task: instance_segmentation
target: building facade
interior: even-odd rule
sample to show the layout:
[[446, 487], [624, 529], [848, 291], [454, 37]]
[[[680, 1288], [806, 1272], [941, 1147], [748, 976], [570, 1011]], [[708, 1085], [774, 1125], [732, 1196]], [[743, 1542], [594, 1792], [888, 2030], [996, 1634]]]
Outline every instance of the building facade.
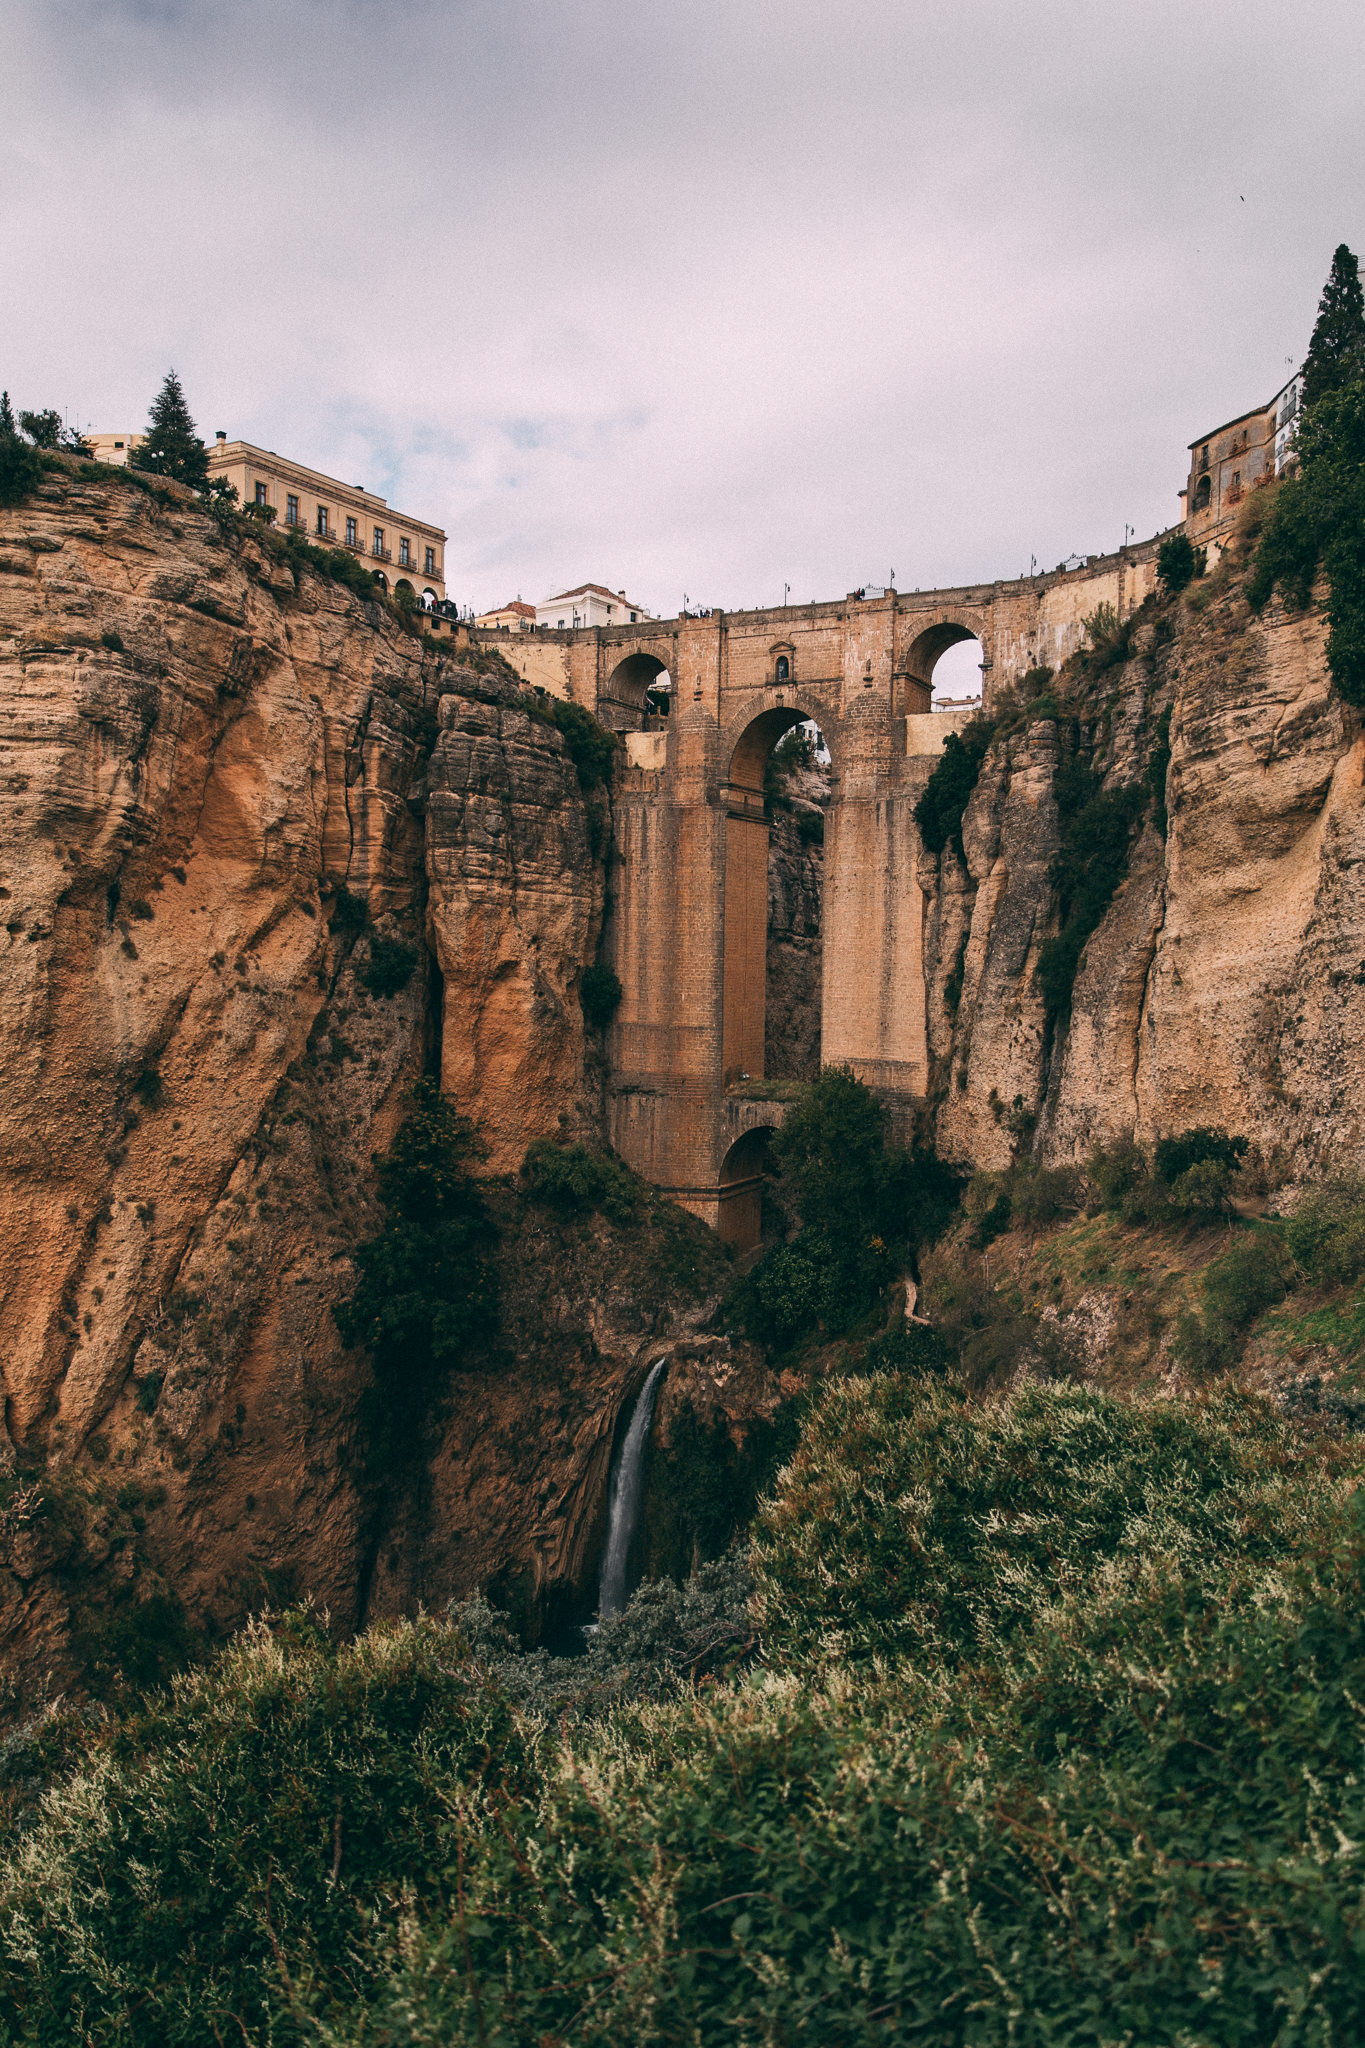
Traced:
[[1203, 435], [1190, 445], [1190, 465], [1185, 489], [1181, 492], [1187, 530], [1195, 543], [1217, 542], [1233, 523], [1237, 509], [1250, 487], [1279, 474], [1293, 461], [1293, 438], [1302, 401], [1302, 376], [1298, 372], [1269, 402]]
[[[221, 430], [209, 450], [209, 475], [233, 484], [242, 505], [272, 508], [279, 526], [300, 528], [318, 545], [344, 548], [366, 561], [385, 588], [395, 591], [405, 584], [420, 601], [445, 602], [444, 557], [446, 533], [432, 523], [393, 511], [385, 499], [246, 442], [230, 441]], [[86, 434], [98, 460], [125, 465], [131, 452], [145, 441], [145, 434], [107, 432]]]
[[477, 616], [474, 622], [477, 628], [492, 630], [520, 632], [532, 631], [536, 622], [536, 610], [534, 606], [524, 603], [519, 597], [501, 607]]
[[538, 627], [571, 630], [582, 627], [630, 625], [653, 617], [646, 608], [628, 599], [624, 590], [617, 591], [592, 583], [585, 583], [535, 606], [535, 623]]

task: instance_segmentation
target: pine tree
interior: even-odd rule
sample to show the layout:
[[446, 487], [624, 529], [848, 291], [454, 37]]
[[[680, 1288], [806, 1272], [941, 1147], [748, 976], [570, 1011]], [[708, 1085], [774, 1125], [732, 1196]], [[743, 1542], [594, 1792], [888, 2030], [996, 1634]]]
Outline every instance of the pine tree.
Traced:
[[1336, 249], [1303, 368], [1305, 407], [1316, 403], [1323, 394], [1339, 388], [1358, 369], [1365, 366], [1365, 296], [1362, 292], [1357, 258], [1344, 243]]
[[150, 432], [145, 442], [131, 453], [130, 460], [138, 468], [177, 480], [199, 490], [206, 488], [208, 481], [208, 455], [187, 406], [182, 387], [175, 371], [170, 369], [150, 410]]

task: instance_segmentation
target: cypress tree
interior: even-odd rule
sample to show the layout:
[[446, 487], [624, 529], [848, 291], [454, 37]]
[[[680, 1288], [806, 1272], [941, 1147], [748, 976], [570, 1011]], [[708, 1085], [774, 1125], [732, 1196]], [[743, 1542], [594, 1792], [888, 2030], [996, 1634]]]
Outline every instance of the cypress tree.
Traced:
[[1305, 406], [1313, 405], [1327, 392], [1340, 388], [1350, 377], [1365, 353], [1365, 296], [1362, 292], [1357, 258], [1343, 242], [1336, 249], [1303, 368]]
[[187, 406], [182, 387], [175, 371], [171, 369], [150, 409], [150, 432], [142, 446], [132, 451], [129, 461], [138, 468], [182, 482], [197, 490], [206, 489], [208, 482], [208, 455]]

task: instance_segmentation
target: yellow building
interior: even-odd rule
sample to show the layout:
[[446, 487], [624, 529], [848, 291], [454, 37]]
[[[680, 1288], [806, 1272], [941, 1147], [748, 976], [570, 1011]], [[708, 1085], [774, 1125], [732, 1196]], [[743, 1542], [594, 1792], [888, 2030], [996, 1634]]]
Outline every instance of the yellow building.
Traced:
[[501, 607], [477, 616], [474, 623], [477, 627], [493, 630], [504, 630], [516, 632], [534, 630], [536, 616], [535, 608], [518, 598]]
[[[406, 584], [420, 600], [429, 595], [433, 604], [445, 602], [444, 562], [445, 532], [431, 523], [392, 511], [385, 499], [244, 441], [231, 441], [220, 431], [208, 454], [210, 476], [232, 483], [244, 508], [253, 505], [273, 508], [280, 527], [301, 527], [315, 543], [345, 548], [366, 560], [386, 589], [397, 590]], [[147, 436], [110, 431], [85, 435], [98, 460], [122, 465]]]

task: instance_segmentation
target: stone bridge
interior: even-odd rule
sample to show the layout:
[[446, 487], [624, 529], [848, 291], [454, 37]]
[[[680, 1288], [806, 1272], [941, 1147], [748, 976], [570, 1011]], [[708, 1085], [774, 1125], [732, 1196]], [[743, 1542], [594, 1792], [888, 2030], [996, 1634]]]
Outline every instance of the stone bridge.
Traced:
[[1083, 619], [1105, 602], [1125, 617], [1154, 586], [1157, 538], [1063, 574], [929, 592], [853, 594], [841, 601], [572, 631], [475, 635], [495, 644], [531, 685], [585, 704], [625, 736], [626, 762], [614, 789], [616, 850], [605, 946], [624, 993], [609, 1039], [612, 1141], [629, 1164], [743, 1248], [757, 1243], [764, 1137], [781, 1119], [782, 1103], [747, 1085], [764, 1077], [769, 827], [762, 796], [766, 760], [782, 733], [807, 718], [816, 721], [832, 756], [833, 795], [825, 830], [821, 1024], [821, 1062], [849, 1065], [903, 1117], [923, 1100], [929, 1080], [915, 805], [947, 732], [966, 715], [931, 712], [932, 669], [945, 648], [969, 637], [980, 641], [985, 702], [1036, 665], [1054, 666], [1083, 642]]

